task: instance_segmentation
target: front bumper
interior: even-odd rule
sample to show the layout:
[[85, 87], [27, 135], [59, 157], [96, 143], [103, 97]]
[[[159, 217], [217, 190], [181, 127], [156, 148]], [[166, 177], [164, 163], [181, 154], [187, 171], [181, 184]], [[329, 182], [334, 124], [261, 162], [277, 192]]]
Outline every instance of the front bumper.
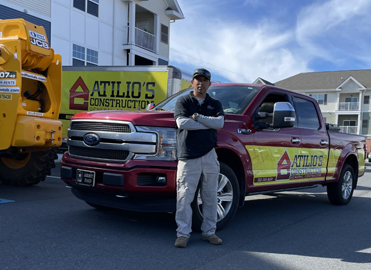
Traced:
[[[83, 160], [72, 158], [66, 152], [61, 161], [61, 178], [67, 185], [72, 188], [72, 193], [78, 198], [92, 204], [109, 207], [135, 211], [152, 212], [170, 212], [175, 211], [176, 201], [176, 168], [177, 162], [138, 161], [130, 160], [124, 164], [116, 163], [109, 163]], [[94, 186], [84, 186], [79, 184], [76, 180], [76, 173], [77, 169], [92, 171], [96, 174]]]

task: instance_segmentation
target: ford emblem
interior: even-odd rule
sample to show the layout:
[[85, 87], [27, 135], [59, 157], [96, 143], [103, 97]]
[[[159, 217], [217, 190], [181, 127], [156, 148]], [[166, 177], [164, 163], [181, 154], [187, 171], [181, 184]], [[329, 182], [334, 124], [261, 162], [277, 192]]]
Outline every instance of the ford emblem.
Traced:
[[90, 146], [94, 146], [99, 144], [100, 142], [100, 138], [97, 134], [93, 133], [88, 133], [84, 135], [83, 140], [86, 145]]

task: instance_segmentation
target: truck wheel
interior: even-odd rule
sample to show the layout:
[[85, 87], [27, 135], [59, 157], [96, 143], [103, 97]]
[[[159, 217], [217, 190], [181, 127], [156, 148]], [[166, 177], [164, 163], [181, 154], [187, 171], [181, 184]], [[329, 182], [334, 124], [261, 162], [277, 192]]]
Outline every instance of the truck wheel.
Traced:
[[327, 192], [329, 201], [333, 204], [338, 205], [345, 205], [349, 203], [352, 197], [355, 186], [355, 176], [353, 168], [348, 164], [344, 164], [338, 182], [327, 185]]
[[42, 151], [27, 153], [17, 156], [17, 158], [6, 158], [4, 157], [0, 158], [0, 181], [4, 184], [14, 186], [28, 186], [37, 184], [41, 181], [45, 181], [46, 175], [51, 175], [51, 169], [55, 167], [54, 159], [58, 157], [56, 153], [54, 148], [47, 151]]
[[[238, 181], [236, 176], [232, 169], [224, 163], [220, 163], [220, 171], [218, 183], [217, 198], [218, 205], [217, 210], [217, 229], [220, 230], [224, 228], [227, 224], [234, 216], [237, 210], [240, 191]], [[196, 193], [195, 198], [191, 205], [192, 206], [193, 214], [192, 222], [193, 224], [193, 229], [200, 230], [203, 219], [202, 210], [202, 204], [200, 188], [199, 187]]]

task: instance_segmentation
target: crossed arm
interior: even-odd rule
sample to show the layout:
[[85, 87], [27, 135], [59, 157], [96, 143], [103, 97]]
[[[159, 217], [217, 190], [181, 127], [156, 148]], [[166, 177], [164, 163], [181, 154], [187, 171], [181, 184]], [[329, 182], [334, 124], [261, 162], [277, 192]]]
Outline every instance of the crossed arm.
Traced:
[[196, 121], [190, 116], [191, 117], [180, 116], [176, 119], [176, 123], [179, 129], [191, 130], [208, 129], [215, 129], [217, 130], [222, 128], [224, 124], [224, 116], [216, 116], [218, 117], [209, 116], [199, 115], [197, 121]]

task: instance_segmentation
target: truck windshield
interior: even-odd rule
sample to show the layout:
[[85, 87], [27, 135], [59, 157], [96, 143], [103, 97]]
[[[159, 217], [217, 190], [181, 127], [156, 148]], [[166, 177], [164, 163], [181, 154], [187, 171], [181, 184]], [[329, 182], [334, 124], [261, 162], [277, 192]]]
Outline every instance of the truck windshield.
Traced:
[[[256, 86], [238, 85], [231, 86], [211, 86], [208, 90], [208, 94], [212, 97], [218, 99], [222, 103], [223, 109], [225, 113], [238, 114], [242, 114], [246, 109], [252, 100], [261, 88]], [[181, 91], [170, 97], [162, 102], [156, 106], [153, 110], [157, 110], [174, 111], [176, 101], [180, 97], [189, 94], [194, 89], [190, 88]]]

